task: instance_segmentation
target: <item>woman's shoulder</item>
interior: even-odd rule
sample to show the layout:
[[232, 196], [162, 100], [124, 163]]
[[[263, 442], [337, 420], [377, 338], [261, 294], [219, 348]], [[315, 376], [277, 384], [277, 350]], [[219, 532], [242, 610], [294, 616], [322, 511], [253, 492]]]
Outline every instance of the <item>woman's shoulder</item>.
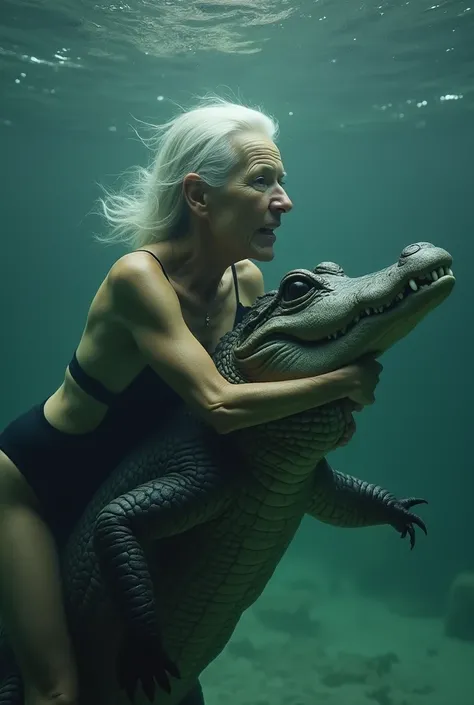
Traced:
[[169, 281], [161, 263], [159, 260], [142, 251], [134, 251], [125, 254], [118, 258], [111, 266], [105, 278], [105, 282], [109, 287], [117, 291], [128, 290], [130, 286], [133, 288], [153, 285], [161, 287], [164, 283], [167, 290], [169, 287]]
[[264, 293], [264, 281], [262, 272], [257, 265], [250, 260], [246, 259], [239, 262], [235, 265], [239, 285], [240, 299], [244, 305], [253, 305], [256, 299]]
[[151, 252], [143, 250], [135, 250], [124, 254], [113, 262], [108, 272], [107, 276], [111, 279], [125, 277], [139, 273], [146, 273], [151, 271], [156, 272], [157, 266], [164, 275], [163, 267], [159, 259], [153, 256]]
[[174, 307], [176, 294], [170, 285], [162, 266], [150, 256], [136, 251], [124, 255], [116, 260], [110, 268], [104, 281], [104, 292], [108, 297], [109, 302], [113, 310], [131, 313], [132, 309], [138, 315], [146, 310], [157, 313], [158, 309], [163, 313], [171, 303]]

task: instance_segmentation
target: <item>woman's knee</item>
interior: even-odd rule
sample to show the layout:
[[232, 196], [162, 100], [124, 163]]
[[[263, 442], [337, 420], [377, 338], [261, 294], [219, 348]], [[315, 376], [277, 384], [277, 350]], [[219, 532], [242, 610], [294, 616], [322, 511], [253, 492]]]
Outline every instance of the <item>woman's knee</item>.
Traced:
[[78, 699], [76, 690], [66, 689], [56, 689], [46, 692], [41, 692], [34, 688], [25, 688], [25, 692], [24, 705], [78, 705]]
[[78, 705], [78, 685], [76, 667], [71, 654], [59, 660], [51, 655], [47, 663], [42, 663], [42, 669], [30, 672], [26, 669], [24, 673], [25, 685], [25, 705]]

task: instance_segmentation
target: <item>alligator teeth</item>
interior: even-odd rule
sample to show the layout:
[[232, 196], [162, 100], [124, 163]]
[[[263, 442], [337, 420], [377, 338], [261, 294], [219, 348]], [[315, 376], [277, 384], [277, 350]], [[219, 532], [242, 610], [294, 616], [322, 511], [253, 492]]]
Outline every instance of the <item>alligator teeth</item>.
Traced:
[[[362, 318], [376, 314], [382, 313], [391, 308], [394, 303], [403, 300], [410, 292], [405, 290], [397, 294], [394, 299], [386, 304], [376, 307], [367, 307], [356, 316], [351, 323], [338, 331], [327, 336], [329, 340], [335, 340], [346, 334], [347, 330], [359, 322]], [[430, 287], [431, 282], [435, 282], [442, 277], [447, 276], [454, 276], [452, 269], [448, 267], [444, 267], [440, 266], [430, 272], [426, 272], [419, 275], [414, 279], [409, 280], [408, 285], [413, 292]]]

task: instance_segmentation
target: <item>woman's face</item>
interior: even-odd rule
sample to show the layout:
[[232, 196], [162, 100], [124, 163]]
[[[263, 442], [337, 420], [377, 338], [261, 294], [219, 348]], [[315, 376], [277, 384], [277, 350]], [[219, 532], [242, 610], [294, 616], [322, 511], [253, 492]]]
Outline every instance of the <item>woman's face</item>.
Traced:
[[238, 164], [231, 174], [228, 182], [224, 187], [213, 189], [208, 193], [208, 224], [216, 247], [223, 248], [232, 255], [233, 262], [249, 258], [259, 261], [268, 261], [274, 258], [275, 229], [279, 227], [282, 214], [291, 211], [292, 204], [283, 186], [285, 174], [279, 150], [272, 141], [259, 134], [250, 133], [237, 137], [236, 143], [241, 157]]

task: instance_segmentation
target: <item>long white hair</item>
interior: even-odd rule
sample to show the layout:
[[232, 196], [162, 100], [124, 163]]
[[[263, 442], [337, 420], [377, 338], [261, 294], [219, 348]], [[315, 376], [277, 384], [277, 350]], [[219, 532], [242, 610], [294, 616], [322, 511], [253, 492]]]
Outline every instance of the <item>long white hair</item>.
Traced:
[[120, 242], [133, 249], [173, 237], [186, 213], [186, 207], [182, 186], [184, 177], [189, 173], [197, 173], [211, 188], [225, 185], [231, 171], [237, 165], [239, 156], [232, 138], [240, 132], [257, 132], [274, 141], [278, 134], [278, 122], [258, 109], [254, 109], [213, 96], [202, 99], [197, 106], [176, 116], [168, 122], [161, 125], [151, 126], [154, 157], [149, 167], [135, 167], [126, 191], [113, 194], [105, 190], [105, 197], [100, 199], [101, 208], [108, 225], [104, 233], [96, 236], [99, 241], [112, 244]]

